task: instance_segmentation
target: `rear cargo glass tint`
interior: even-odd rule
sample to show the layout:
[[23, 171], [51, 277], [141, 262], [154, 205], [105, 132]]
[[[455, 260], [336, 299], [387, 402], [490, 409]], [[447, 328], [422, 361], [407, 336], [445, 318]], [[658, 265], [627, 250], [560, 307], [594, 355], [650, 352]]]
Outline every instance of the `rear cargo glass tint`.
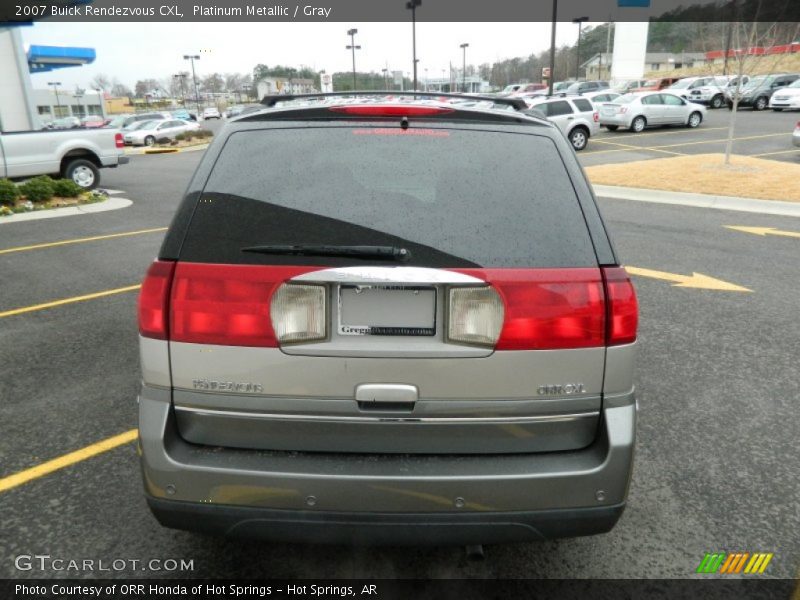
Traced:
[[405, 265], [436, 267], [573, 267], [596, 266], [596, 259], [579, 203], [555, 143], [549, 137], [527, 134], [438, 128], [422, 125], [403, 130], [393, 122], [392, 126], [355, 125], [318, 127], [249, 129], [232, 133], [217, 158], [193, 216], [179, 259], [196, 262], [338, 266], [367, 264], [375, 259], [242, 253], [242, 248], [263, 245], [377, 245], [408, 249], [412, 257]]

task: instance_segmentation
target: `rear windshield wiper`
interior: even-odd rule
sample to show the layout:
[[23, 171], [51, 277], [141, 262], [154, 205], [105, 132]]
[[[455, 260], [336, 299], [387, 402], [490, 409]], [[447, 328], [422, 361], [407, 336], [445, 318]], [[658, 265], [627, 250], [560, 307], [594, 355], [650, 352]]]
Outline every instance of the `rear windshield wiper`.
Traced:
[[328, 256], [373, 259], [406, 262], [412, 257], [410, 251], [405, 248], [392, 246], [346, 245], [321, 245], [301, 244], [299, 245], [261, 245], [242, 248], [242, 252], [278, 255], [319, 256]]

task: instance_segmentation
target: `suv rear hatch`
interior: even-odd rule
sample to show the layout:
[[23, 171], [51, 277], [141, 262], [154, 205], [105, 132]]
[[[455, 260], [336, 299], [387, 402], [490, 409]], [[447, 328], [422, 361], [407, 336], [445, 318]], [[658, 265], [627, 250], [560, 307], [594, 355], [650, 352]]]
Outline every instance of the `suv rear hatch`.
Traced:
[[371, 121], [244, 123], [235, 125], [214, 161], [195, 206], [176, 262], [156, 261], [144, 283], [140, 311], [143, 336], [168, 339], [174, 406], [180, 436], [196, 444], [256, 449], [366, 453], [484, 454], [574, 450], [592, 443], [600, 418], [606, 345], [631, 342], [635, 333], [635, 297], [621, 268], [600, 268], [580, 203], [562, 157], [565, 149], [549, 129], [431, 122], [405, 128], [398, 119], [389, 124]]

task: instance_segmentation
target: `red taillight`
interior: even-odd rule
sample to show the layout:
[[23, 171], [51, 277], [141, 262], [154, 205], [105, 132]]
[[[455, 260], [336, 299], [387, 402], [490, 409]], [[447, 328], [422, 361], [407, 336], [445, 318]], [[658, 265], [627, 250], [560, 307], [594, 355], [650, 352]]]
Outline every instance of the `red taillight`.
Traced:
[[484, 280], [491, 284], [500, 295], [505, 307], [505, 317], [500, 336], [495, 346], [497, 350], [557, 349], [599, 347], [605, 344], [606, 309], [604, 299], [602, 274], [598, 268], [577, 268], [573, 269], [462, 269], [458, 271]]
[[175, 266], [174, 262], [154, 261], [148, 270], [141, 288], [138, 303], [138, 313], [139, 331], [142, 336], [152, 338], [165, 340], [169, 338], [168, 318], [169, 310], [169, 292]]
[[594, 122], [599, 122], [599, 112], [595, 111], [593, 114], [593, 118]]
[[274, 293], [281, 284], [295, 276], [318, 269], [318, 267], [292, 266], [224, 265], [218, 264], [179, 263], [175, 269], [170, 302], [170, 337], [171, 341], [237, 346], [278, 347], [270, 316], [270, 304]]
[[608, 308], [607, 345], [620, 345], [634, 342], [637, 336], [638, 318], [638, 304], [634, 288], [624, 268], [620, 267], [604, 267], [603, 272]]
[[344, 114], [360, 116], [412, 117], [441, 115], [454, 112], [454, 109], [445, 107], [431, 106], [395, 105], [349, 105], [343, 106], [330, 107], [330, 111]]
[[116, 133], [115, 136], [115, 144], [116, 148], [124, 148], [124, 142], [123, 135], [120, 133]]

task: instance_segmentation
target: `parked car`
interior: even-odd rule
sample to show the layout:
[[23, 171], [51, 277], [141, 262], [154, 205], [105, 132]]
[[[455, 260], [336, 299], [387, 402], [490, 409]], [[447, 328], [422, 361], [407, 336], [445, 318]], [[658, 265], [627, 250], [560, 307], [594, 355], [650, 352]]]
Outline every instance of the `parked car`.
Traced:
[[799, 79], [777, 91], [772, 95], [769, 103], [769, 107], [776, 111], [800, 109], [800, 79]]
[[609, 103], [605, 103], [600, 107], [599, 116], [600, 124], [611, 131], [615, 131], [620, 127], [625, 127], [636, 133], [643, 131], [647, 127], [680, 124], [693, 128], [698, 127], [702, 122], [706, 113], [706, 107], [700, 104], [692, 103], [672, 93], [665, 93], [640, 92], [626, 94]]
[[798, 121], [795, 127], [793, 134], [793, 142], [794, 146], [799, 147], [800, 147], [800, 121]]
[[553, 93], [565, 92], [567, 88], [576, 82], [573, 79], [568, 81], [561, 81], [553, 83]]
[[[703, 104], [716, 109], [725, 106], [725, 97], [729, 90], [734, 90], [738, 84], [738, 77], [720, 76], [716, 76], [709, 82], [703, 85], [692, 88], [688, 96], [684, 96], [690, 101]], [[742, 85], [745, 85], [749, 80], [749, 76], [745, 75], [742, 78]]]
[[606, 102], [610, 102], [623, 95], [615, 91], [607, 90], [599, 90], [601, 91], [590, 92], [583, 94], [583, 97], [588, 99], [595, 104], [600, 104]]
[[228, 108], [226, 112], [226, 117], [229, 118], [237, 116], [241, 113], [244, 108], [244, 105], [235, 105]]
[[124, 133], [124, 143], [127, 145], [138, 145], [151, 146], [161, 139], [174, 139], [177, 134], [182, 133], [190, 129], [189, 123], [178, 119], [163, 119], [149, 122], [140, 128], [131, 130]]
[[570, 142], [576, 151], [582, 150], [586, 147], [591, 136], [599, 132], [599, 115], [591, 101], [581, 97], [566, 97], [562, 98], [546, 98], [532, 104], [532, 108], [557, 126]]
[[635, 89], [645, 86], [648, 80], [644, 79], [636, 79], [632, 80], [624, 80], [619, 82], [611, 87], [612, 90], [619, 93], [620, 95], [634, 90]]
[[664, 77], [660, 78], [648, 79], [643, 86], [629, 91], [631, 93], [650, 91], [659, 91], [667, 88], [679, 80], [677, 77]]
[[501, 96], [508, 96], [516, 92], [521, 88], [523, 84], [509, 84], [496, 95]]
[[513, 96], [520, 96], [527, 93], [531, 93], [539, 91], [547, 90], [548, 88], [547, 84], [541, 83], [527, 83], [525, 84], [521, 84], [518, 90], [511, 94]]
[[574, 82], [565, 89], [558, 91], [570, 94], [583, 94], [589, 92], [593, 92], [608, 89], [610, 85], [605, 81], [580, 81], [578, 82]]
[[710, 85], [715, 82], [715, 77], [711, 76], [705, 76], [701, 77], [685, 77], [680, 79], [664, 89], [664, 90], [686, 99], [687, 99], [693, 90], [698, 89], [704, 86]]
[[46, 124], [45, 128], [49, 129], [62, 130], [79, 128], [81, 125], [80, 118], [71, 116], [56, 119]]
[[187, 121], [197, 121], [196, 116], [186, 109], [176, 109], [171, 112], [171, 117], [182, 120]]
[[0, 134], [0, 178], [21, 179], [41, 175], [51, 175], [72, 180], [84, 189], [92, 189], [100, 183], [100, 168], [114, 168], [129, 161], [124, 155], [122, 134], [105, 128], [44, 131], [7, 132]]
[[218, 109], [214, 107], [208, 107], [203, 110], [203, 120], [214, 119], [220, 119], [221, 115]]
[[146, 112], [129, 115], [121, 115], [116, 117], [109, 122], [109, 127], [120, 129], [126, 129], [136, 122], [169, 119], [173, 116], [167, 112]]
[[[741, 88], [737, 108], [750, 107], [754, 110], [758, 111], [766, 109], [769, 105], [770, 100], [772, 96], [776, 91], [789, 85], [799, 79], [800, 75], [796, 74], [783, 74], [764, 75], [753, 77], [745, 86]], [[726, 102], [729, 109], [733, 109], [735, 90], [730, 90], [726, 97]]]
[[[636, 415], [633, 373], [638, 310], [634, 290], [616, 255], [577, 157], [555, 125], [515, 110], [497, 111], [419, 100], [404, 103], [371, 98], [367, 104], [339, 102], [279, 106], [235, 118], [202, 157], [156, 259], [145, 276], [138, 305], [142, 383], [138, 401], [138, 447], [147, 502], [162, 526], [296, 542], [481, 544], [593, 534], [609, 531], [623, 512], [632, 470]], [[417, 135], [393, 135], [407, 128]]]
[[96, 128], [103, 127], [109, 123], [109, 121], [100, 115], [88, 115], [80, 119], [81, 127], [88, 128]]

